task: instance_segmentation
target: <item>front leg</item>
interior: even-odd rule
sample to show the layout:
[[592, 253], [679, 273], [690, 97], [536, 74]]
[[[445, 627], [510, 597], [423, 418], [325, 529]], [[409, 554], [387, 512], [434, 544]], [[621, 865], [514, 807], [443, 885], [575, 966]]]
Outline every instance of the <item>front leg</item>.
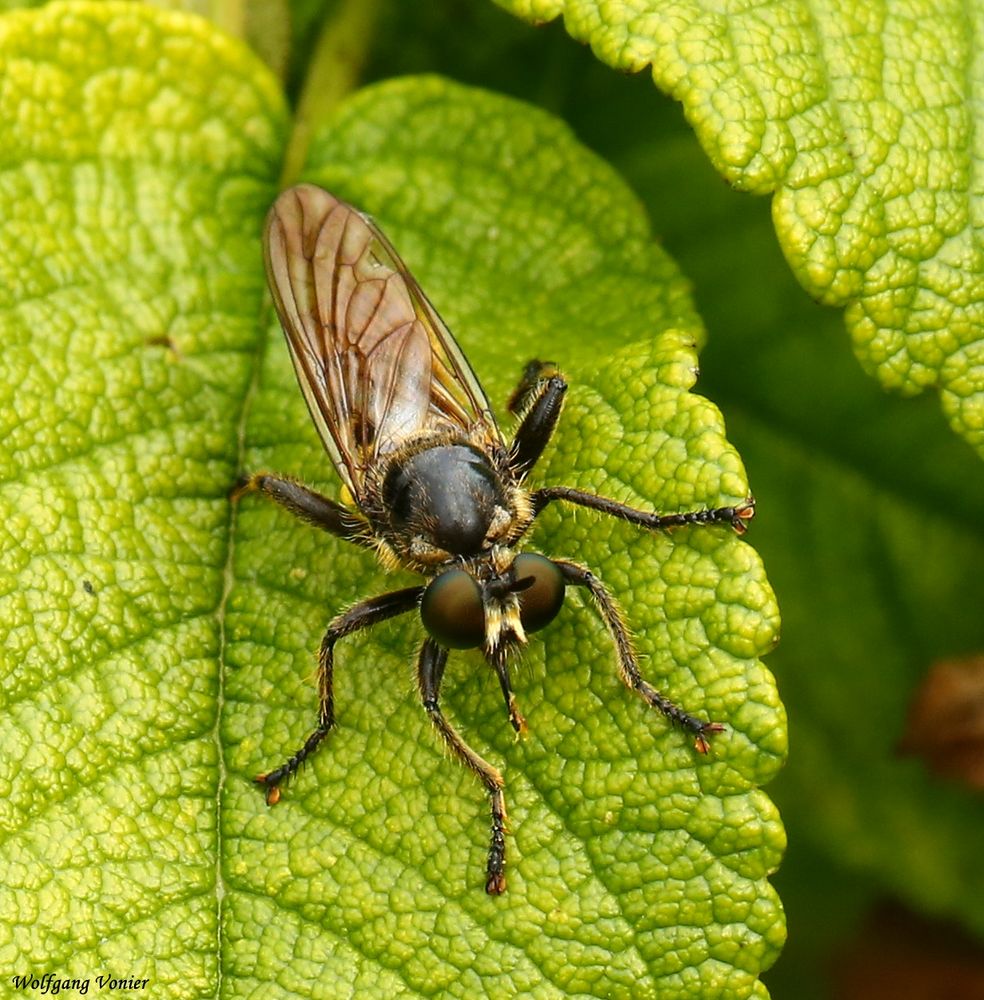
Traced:
[[280, 799], [280, 785], [291, 778], [308, 757], [316, 750], [335, 724], [333, 689], [333, 652], [336, 642], [343, 637], [409, 611], [418, 606], [424, 587], [417, 586], [364, 600], [335, 617], [330, 623], [321, 643], [318, 665], [319, 724], [300, 748], [277, 768], [258, 776], [253, 780], [265, 788], [267, 805], [275, 805]]
[[553, 486], [534, 491], [531, 495], [533, 514], [534, 518], [551, 502], [561, 500], [601, 512], [651, 530], [664, 530], [669, 528], [694, 525], [729, 524], [739, 535], [747, 531], [747, 522], [754, 516], [755, 506], [754, 498], [748, 497], [738, 505], [661, 515], [654, 512], [641, 511], [611, 499], [588, 493], [571, 487]]
[[487, 863], [486, 893], [498, 896], [505, 891], [505, 838], [506, 810], [503, 790], [504, 782], [500, 772], [470, 748], [444, 716], [438, 701], [441, 682], [449, 652], [431, 639], [427, 639], [422, 645], [418, 661], [417, 674], [419, 688], [424, 707], [448, 750], [480, 779], [488, 791], [491, 802], [491, 838]]
[[486, 652], [486, 658], [498, 678], [507, 710], [510, 723], [518, 737], [525, 737], [527, 733], [527, 722], [519, 709], [515, 695], [512, 690], [506, 648], [500, 645], [491, 654]]

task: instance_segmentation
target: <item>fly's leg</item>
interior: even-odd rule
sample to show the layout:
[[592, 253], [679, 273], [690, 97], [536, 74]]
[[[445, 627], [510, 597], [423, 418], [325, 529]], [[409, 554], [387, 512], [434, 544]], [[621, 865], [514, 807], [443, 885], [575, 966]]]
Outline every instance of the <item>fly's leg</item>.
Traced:
[[508, 401], [508, 410], [521, 418], [511, 446], [509, 464], [519, 482], [526, 477], [543, 453], [554, 431], [560, 415], [567, 388], [567, 382], [552, 362], [531, 361], [526, 367], [519, 384]]
[[590, 570], [577, 564], [555, 559], [555, 564], [560, 570], [567, 583], [585, 588], [590, 592], [613, 639], [617, 653], [620, 677], [627, 687], [634, 691], [649, 705], [659, 711], [672, 722], [691, 734], [697, 751], [705, 755], [709, 749], [708, 736], [725, 730], [721, 724], [702, 720], [689, 714], [655, 689], [642, 677], [628, 632], [615, 601], [602, 583]]
[[444, 716], [438, 702], [440, 686], [449, 651], [429, 638], [422, 645], [417, 665], [417, 678], [423, 705], [448, 750], [463, 764], [476, 774], [485, 786], [490, 796], [491, 814], [491, 837], [487, 863], [486, 893], [498, 896], [505, 891], [505, 840], [506, 810], [503, 792], [504, 782], [500, 772], [471, 749]]
[[[557, 425], [567, 389], [567, 382], [552, 362], [531, 361], [526, 367], [519, 383], [508, 402], [509, 411], [522, 417], [510, 450], [510, 466], [519, 481], [525, 478], [542, 455]], [[754, 516], [755, 501], [750, 496], [738, 505], [663, 515], [639, 510], [610, 499], [565, 486], [554, 486], [536, 490], [531, 494], [532, 510], [534, 519], [550, 502], [560, 500], [586, 507], [652, 530], [663, 530], [675, 527], [727, 523], [739, 534], [745, 533], [748, 521]]]
[[663, 530], [676, 527], [702, 525], [729, 524], [739, 535], [747, 531], [747, 523], [754, 516], [755, 502], [751, 496], [737, 505], [671, 514], [660, 515], [654, 512], [641, 511], [611, 499], [584, 492], [574, 488], [563, 486], [553, 486], [534, 491], [531, 495], [534, 518], [551, 502], [561, 500], [598, 511], [650, 530]]
[[517, 701], [511, 687], [511, 683], [505, 649], [500, 646], [491, 654], [487, 654], [487, 659], [498, 678], [511, 724], [518, 737], [524, 737], [527, 733], [527, 722], [518, 707]]
[[520, 379], [507, 402], [507, 410], [515, 416], [522, 416], [539, 393], [543, 382], [554, 376], [561, 376], [558, 368], [554, 362], [534, 359], [526, 363]]
[[231, 497], [236, 500], [249, 493], [255, 492], [264, 495], [308, 523], [344, 540], [367, 547], [373, 547], [373, 542], [364, 521], [344, 506], [314, 491], [295, 480], [266, 473], [257, 473], [243, 479], [233, 490]]
[[418, 606], [423, 587], [413, 587], [364, 600], [334, 618], [329, 625], [321, 644], [318, 663], [319, 717], [317, 727], [298, 750], [277, 768], [258, 776], [253, 780], [265, 788], [267, 805], [275, 805], [280, 799], [280, 785], [290, 779], [317, 748], [335, 724], [333, 688], [334, 646], [338, 640], [348, 635], [409, 611]]

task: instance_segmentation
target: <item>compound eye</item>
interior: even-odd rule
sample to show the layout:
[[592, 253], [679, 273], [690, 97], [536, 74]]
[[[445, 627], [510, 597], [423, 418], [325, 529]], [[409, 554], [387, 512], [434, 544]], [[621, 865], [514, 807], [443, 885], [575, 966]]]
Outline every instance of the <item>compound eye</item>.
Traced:
[[545, 627], [555, 618], [563, 604], [565, 589], [564, 579], [556, 564], [549, 559], [536, 553], [522, 553], [513, 561], [513, 570], [517, 581], [532, 578], [533, 583], [518, 592], [520, 604], [520, 617], [525, 631], [534, 632]]
[[436, 577], [426, 588], [421, 601], [420, 612], [423, 623], [429, 634], [443, 646], [455, 649], [475, 648], [483, 644], [485, 637], [485, 614], [480, 586], [470, 574], [460, 569], [451, 569]]

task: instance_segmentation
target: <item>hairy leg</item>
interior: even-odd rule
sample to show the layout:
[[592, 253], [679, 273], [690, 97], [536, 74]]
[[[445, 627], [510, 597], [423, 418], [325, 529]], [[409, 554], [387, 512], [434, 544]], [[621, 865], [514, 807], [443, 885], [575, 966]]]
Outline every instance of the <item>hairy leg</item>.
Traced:
[[521, 418], [510, 449], [510, 465], [519, 482], [525, 478], [540, 458], [550, 439], [558, 422], [567, 388], [567, 382], [552, 362], [531, 361], [526, 368], [518, 386], [509, 399], [508, 409]]
[[374, 544], [365, 522], [351, 510], [292, 479], [265, 473], [257, 473], [242, 480], [233, 491], [232, 499], [236, 500], [249, 493], [259, 493], [274, 501], [304, 521], [344, 540], [370, 548]]
[[641, 511], [614, 500], [565, 486], [551, 486], [534, 491], [531, 495], [534, 518], [550, 503], [561, 500], [604, 513], [651, 530], [663, 530], [676, 527], [705, 525], [728, 524], [740, 535], [747, 531], [747, 522], [754, 516], [755, 502], [751, 496], [738, 505], [662, 515], [652, 512]]
[[319, 714], [318, 725], [300, 748], [278, 767], [256, 777], [255, 781], [266, 789], [266, 800], [269, 805], [275, 805], [280, 797], [280, 785], [291, 778], [305, 761], [314, 752], [334, 726], [333, 667], [333, 652], [336, 642], [343, 637], [409, 611], [418, 605], [423, 587], [413, 587], [364, 600], [334, 618], [329, 625], [321, 643], [318, 666]]
[[704, 755], [709, 750], [708, 735], [723, 731], [723, 725], [699, 719], [689, 714], [650, 685], [641, 674], [629, 634], [616, 603], [601, 581], [588, 569], [572, 562], [554, 560], [568, 584], [586, 588], [590, 592], [613, 639], [617, 652], [620, 677], [627, 687], [634, 691], [649, 705], [659, 711], [671, 721], [693, 735], [696, 750]]
[[503, 790], [504, 782], [500, 772], [470, 748], [444, 716], [438, 702], [440, 686], [449, 651], [429, 638], [422, 644], [417, 667], [417, 678], [423, 705], [449, 751], [481, 780], [489, 793], [491, 808], [491, 838], [487, 864], [486, 892], [491, 895], [499, 895], [505, 891], [505, 835], [506, 811]]

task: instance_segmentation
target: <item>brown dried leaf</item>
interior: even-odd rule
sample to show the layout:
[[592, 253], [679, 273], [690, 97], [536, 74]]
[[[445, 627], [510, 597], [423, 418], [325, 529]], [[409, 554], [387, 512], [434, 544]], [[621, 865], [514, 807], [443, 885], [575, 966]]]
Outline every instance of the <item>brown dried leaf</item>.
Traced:
[[923, 757], [935, 773], [957, 779], [976, 790], [984, 790], [984, 654], [940, 661], [931, 667], [912, 700], [905, 732], [898, 746], [899, 752]]

